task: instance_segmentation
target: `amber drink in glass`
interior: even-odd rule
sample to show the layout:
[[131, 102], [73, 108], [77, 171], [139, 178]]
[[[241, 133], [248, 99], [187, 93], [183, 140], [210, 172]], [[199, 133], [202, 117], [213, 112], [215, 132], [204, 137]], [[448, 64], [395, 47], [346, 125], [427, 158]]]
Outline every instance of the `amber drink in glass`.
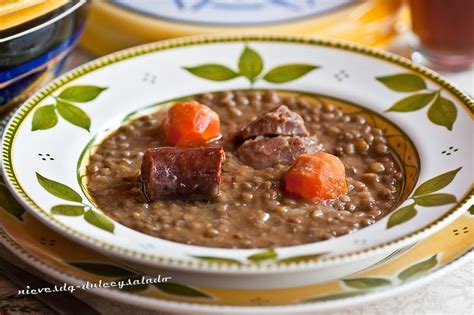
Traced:
[[409, 0], [412, 18], [412, 25], [413, 31], [417, 38], [417, 42], [414, 45], [415, 51], [413, 55], [414, 60], [439, 69], [448, 70], [461, 70], [472, 66], [474, 59], [474, 0]]

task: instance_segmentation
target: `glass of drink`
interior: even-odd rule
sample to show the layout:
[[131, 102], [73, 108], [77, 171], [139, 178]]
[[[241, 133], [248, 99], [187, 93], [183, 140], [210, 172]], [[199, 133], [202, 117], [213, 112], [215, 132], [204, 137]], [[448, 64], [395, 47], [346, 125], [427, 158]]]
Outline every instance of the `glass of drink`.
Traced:
[[412, 56], [413, 60], [431, 67], [451, 71], [462, 70], [471, 67], [474, 61], [474, 22], [472, 15], [474, 12], [474, 0], [409, 0], [412, 19], [412, 26], [416, 39], [414, 46], [415, 51]]

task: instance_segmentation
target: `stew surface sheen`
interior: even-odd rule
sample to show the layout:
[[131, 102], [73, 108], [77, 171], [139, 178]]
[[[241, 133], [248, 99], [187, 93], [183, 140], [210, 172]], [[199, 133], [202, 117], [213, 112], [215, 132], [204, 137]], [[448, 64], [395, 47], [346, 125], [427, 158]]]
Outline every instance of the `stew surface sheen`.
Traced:
[[[214, 143], [223, 146], [226, 156], [222, 166], [221, 195], [212, 201], [161, 200], [148, 204], [143, 194], [139, 176], [143, 154], [148, 148], [164, 146], [160, 129], [162, 118], [167, 108], [161, 105], [156, 112], [135, 119], [120, 128], [102, 141], [90, 159], [87, 169], [87, 187], [91, 196], [102, 211], [115, 220], [131, 228], [160, 238], [182, 243], [204, 246], [228, 248], [258, 248], [296, 245], [324, 240], [356, 231], [377, 221], [388, 213], [397, 205], [404, 178], [398, 159], [391, 151], [381, 129], [371, 126], [362, 115], [350, 115], [333, 105], [329, 99], [301, 97], [296, 94], [270, 91], [230, 91], [204, 94], [194, 97], [196, 101], [207, 105], [220, 115], [222, 138]], [[236, 154], [237, 145], [233, 138], [240, 128], [260, 114], [282, 104], [303, 117], [307, 131], [322, 144], [322, 150], [338, 156], [346, 168], [348, 192], [336, 199], [315, 203], [287, 196], [281, 189], [281, 178], [291, 165], [280, 164], [260, 170], [241, 164]]]

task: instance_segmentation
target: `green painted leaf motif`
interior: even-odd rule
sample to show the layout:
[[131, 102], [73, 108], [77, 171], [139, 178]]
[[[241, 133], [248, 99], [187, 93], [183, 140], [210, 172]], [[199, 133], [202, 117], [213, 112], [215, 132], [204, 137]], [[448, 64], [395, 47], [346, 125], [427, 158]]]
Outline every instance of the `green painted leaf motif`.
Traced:
[[198, 259], [207, 261], [212, 262], [230, 264], [241, 264], [241, 262], [237, 260], [226, 258], [210, 256], [191, 256]]
[[103, 87], [88, 85], [78, 85], [69, 87], [62, 91], [58, 97], [64, 100], [74, 102], [88, 102], [93, 100], [99, 96], [103, 91], [107, 89], [107, 87]]
[[89, 273], [106, 277], [115, 278], [128, 278], [136, 275], [135, 273], [129, 270], [123, 268], [116, 265], [107, 264], [103, 263], [78, 262], [77, 262], [69, 262], [69, 264], [77, 268]]
[[395, 226], [403, 223], [408, 221], [414, 217], [416, 216], [417, 212], [415, 208], [415, 204], [411, 204], [402, 208], [391, 214], [387, 223], [387, 229], [391, 228]]
[[393, 112], [407, 112], [416, 111], [421, 109], [429, 104], [434, 98], [437, 94], [437, 92], [432, 92], [434, 93], [429, 93], [417, 94], [409, 96], [397, 102], [391, 107], [386, 111], [388, 112], [392, 111]]
[[451, 183], [454, 179], [456, 175], [462, 168], [462, 167], [457, 168], [457, 169], [444, 173], [429, 180], [421, 184], [415, 191], [413, 195], [414, 197], [424, 195], [430, 194], [439, 190], [445, 187]]
[[32, 125], [32, 131], [39, 130], [44, 130], [49, 129], [53, 127], [57, 124], [58, 120], [58, 118], [54, 108], [54, 105], [46, 105], [37, 109], [33, 116]]
[[22, 216], [25, 211], [23, 208], [16, 200], [11, 194], [6, 186], [2, 183], [0, 183], [0, 207], [4, 209], [9, 213], [18, 219], [18, 220], [23, 221]]
[[383, 278], [359, 278], [357, 279], [346, 279], [342, 281], [347, 285], [347, 286], [358, 289], [368, 289], [376, 287], [384, 286], [392, 284], [391, 283], [391, 281]]
[[368, 291], [353, 291], [349, 292], [346, 292], [337, 294], [329, 295], [313, 298], [303, 300], [303, 302], [308, 303], [316, 302], [329, 301], [343, 299], [361, 295], [368, 293]]
[[203, 292], [193, 288], [192, 287], [170, 282], [161, 282], [163, 283], [158, 283], [154, 284], [157, 289], [167, 294], [180, 296], [200, 298], [210, 298], [212, 297]]
[[115, 232], [114, 231], [114, 223], [104, 216], [92, 210], [88, 210], [84, 215], [84, 219], [89, 223], [95, 226], [111, 233]]
[[82, 202], [81, 196], [75, 191], [71, 188], [65, 185], [47, 178], [38, 173], [36, 173], [37, 180], [42, 187], [51, 194], [59, 198], [70, 201], [78, 202]]
[[194, 75], [208, 80], [217, 81], [226, 81], [235, 78], [240, 75], [228, 67], [222, 65], [216, 64], [205, 64], [200, 66], [190, 67], [184, 67], [184, 69]]
[[256, 77], [260, 74], [263, 69], [263, 61], [260, 55], [255, 51], [249, 47], [245, 47], [245, 48], [240, 56], [238, 65], [239, 67], [240, 74], [244, 76], [253, 82]]
[[438, 193], [439, 194], [422, 195], [424, 196], [414, 197], [414, 199], [415, 203], [421, 206], [427, 207], [444, 205], [456, 202], [456, 198], [454, 195], [450, 194]]
[[444, 126], [450, 131], [451, 131], [456, 120], [457, 116], [457, 110], [455, 105], [451, 101], [447, 99], [442, 97], [438, 97], [430, 107], [427, 114], [430, 121], [437, 125]]
[[273, 250], [275, 249], [270, 249], [254, 254], [248, 257], [247, 259], [252, 261], [257, 262], [265, 260], [272, 259], [277, 257], [277, 253]]
[[84, 206], [68, 205], [56, 205], [51, 208], [51, 213], [53, 214], [69, 216], [79, 216], [84, 214]]
[[425, 81], [419, 76], [413, 74], [406, 73], [402, 74], [398, 74], [380, 77], [376, 77], [376, 79], [387, 87], [394, 91], [401, 92], [412, 92], [422, 90], [427, 88]]
[[[116, 280], [116, 282], [121, 281], [123, 281], [125, 285], [121, 288], [119, 287], [115, 287], [116, 289], [127, 292], [139, 292], [147, 290], [149, 288], [149, 284], [143, 283], [142, 285], [142, 275], [138, 275], [131, 277], [127, 277], [120, 279]], [[135, 281], [138, 280], [141, 282], [138, 284], [133, 284], [134, 280]], [[129, 283], [129, 279], [131, 283], [130, 285]]]
[[305, 75], [311, 71], [315, 69], [319, 68], [319, 66], [306, 64], [288, 64], [275, 67], [270, 70], [264, 75], [263, 79], [271, 83], [284, 83], [295, 80]]
[[470, 208], [468, 210], [468, 212], [472, 215], [474, 215], [474, 205], [470, 206]]
[[57, 109], [60, 115], [66, 120], [71, 123], [88, 131], [89, 131], [91, 124], [90, 116], [81, 109], [73, 104], [58, 100], [57, 105]]
[[437, 263], [437, 254], [424, 261], [418, 263], [406, 269], [399, 274], [398, 277], [400, 280], [404, 281], [408, 279], [421, 274], [433, 268]]
[[278, 263], [294, 263], [305, 262], [313, 260], [315, 260], [321, 256], [325, 255], [327, 253], [319, 253], [321, 254], [317, 254], [303, 255], [290, 257], [278, 260]]

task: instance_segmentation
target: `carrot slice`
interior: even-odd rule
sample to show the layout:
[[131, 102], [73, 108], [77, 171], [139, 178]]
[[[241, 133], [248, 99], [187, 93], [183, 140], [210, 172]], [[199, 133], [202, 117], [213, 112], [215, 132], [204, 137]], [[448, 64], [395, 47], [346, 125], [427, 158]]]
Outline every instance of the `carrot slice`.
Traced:
[[220, 136], [220, 122], [218, 114], [205, 105], [195, 102], [188, 101], [177, 103], [168, 110], [163, 122], [163, 130], [166, 142], [170, 145], [175, 146], [196, 146], [203, 145], [211, 140], [216, 139]]
[[300, 155], [284, 176], [283, 180], [286, 192], [293, 196], [303, 198], [314, 202], [318, 202], [327, 199], [333, 199], [347, 192], [347, 186], [344, 166], [338, 157], [324, 152], [316, 152], [318, 153]]

